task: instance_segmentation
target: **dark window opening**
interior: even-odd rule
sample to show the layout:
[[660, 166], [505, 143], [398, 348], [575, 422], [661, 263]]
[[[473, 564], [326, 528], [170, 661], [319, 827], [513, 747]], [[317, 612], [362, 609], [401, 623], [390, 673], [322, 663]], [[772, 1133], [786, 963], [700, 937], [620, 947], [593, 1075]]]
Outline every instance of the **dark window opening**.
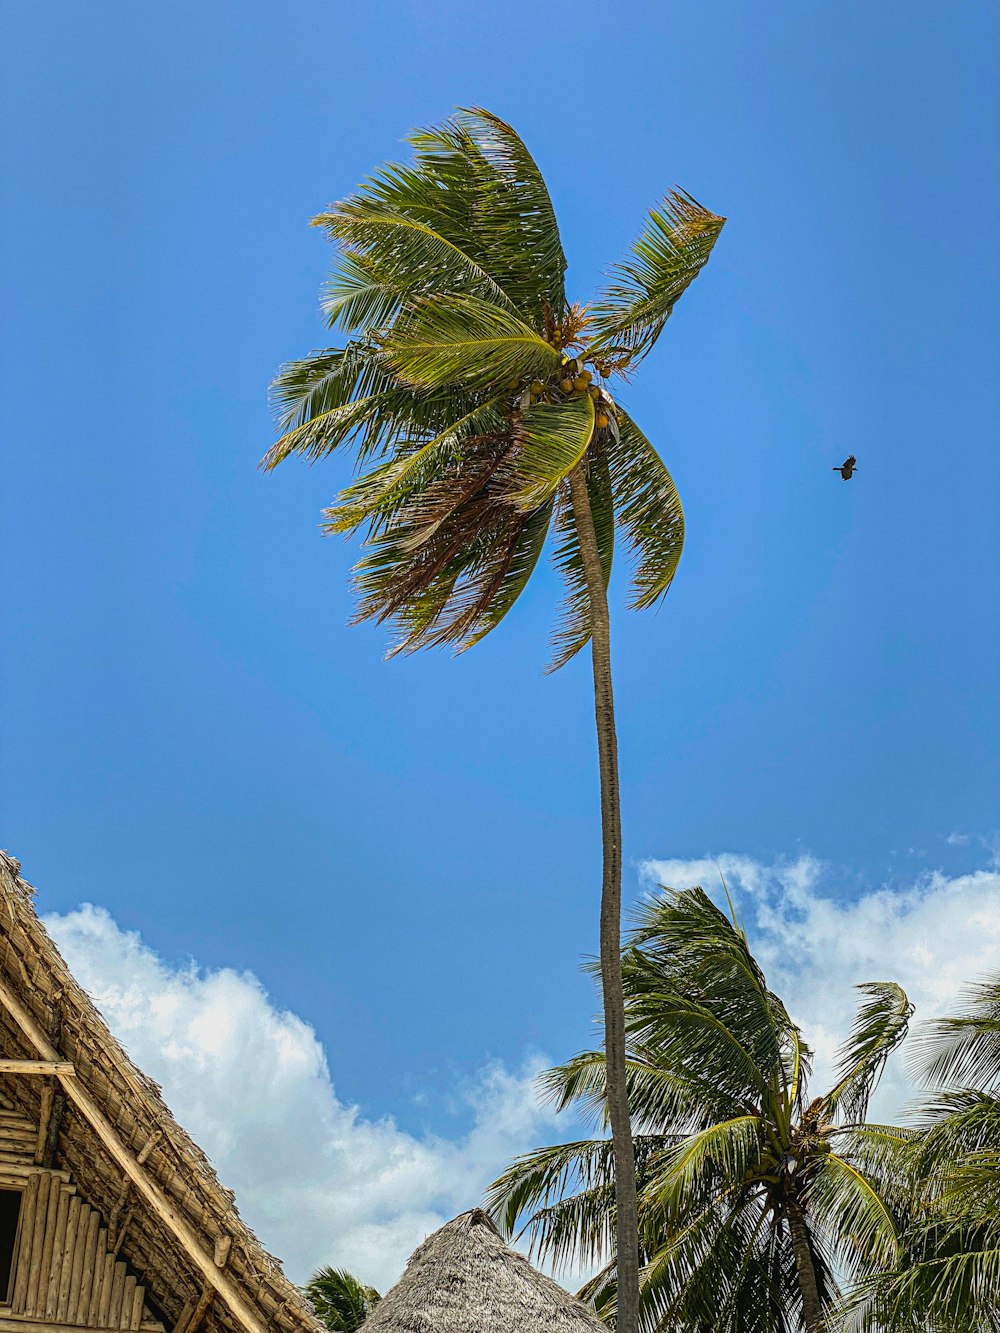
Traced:
[[0, 1303], [9, 1303], [11, 1296], [11, 1280], [22, 1198], [22, 1193], [16, 1190], [0, 1189]]

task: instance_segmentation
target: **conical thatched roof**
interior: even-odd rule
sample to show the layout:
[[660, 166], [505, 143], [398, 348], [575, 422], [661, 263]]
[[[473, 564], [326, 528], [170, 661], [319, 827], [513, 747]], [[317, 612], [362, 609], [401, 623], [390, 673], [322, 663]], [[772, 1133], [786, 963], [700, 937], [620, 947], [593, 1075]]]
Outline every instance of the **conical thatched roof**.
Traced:
[[365, 1322], [362, 1333], [542, 1333], [607, 1333], [607, 1328], [595, 1315], [554, 1281], [536, 1270], [526, 1258], [509, 1248], [485, 1213], [477, 1209], [460, 1215], [427, 1238], [411, 1256], [404, 1274]]

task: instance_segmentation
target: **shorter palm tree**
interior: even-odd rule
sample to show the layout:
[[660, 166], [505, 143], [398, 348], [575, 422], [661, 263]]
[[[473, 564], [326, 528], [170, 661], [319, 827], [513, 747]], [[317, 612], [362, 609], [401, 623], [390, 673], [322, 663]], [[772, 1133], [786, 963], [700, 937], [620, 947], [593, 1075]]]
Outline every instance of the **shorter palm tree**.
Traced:
[[[895, 1129], [864, 1124], [869, 1098], [889, 1055], [905, 1035], [912, 1006], [896, 984], [882, 981], [860, 987], [863, 997], [850, 1037], [841, 1049], [835, 1086], [821, 1096], [809, 1097], [810, 1052], [781, 1000], [770, 990], [741, 929], [697, 889], [684, 892], [660, 891], [645, 904], [622, 957], [627, 1019], [629, 1101], [635, 1120], [641, 1251], [641, 1327], [649, 1333], [785, 1333], [800, 1328], [816, 1333], [837, 1296], [836, 1274], [865, 1274], [894, 1266], [900, 1247], [891, 1199], [865, 1167], [887, 1159], [900, 1142]], [[614, 1322], [615, 1294], [613, 1177], [609, 1143], [603, 1137], [541, 1149], [519, 1159], [489, 1189], [488, 1204], [509, 1235], [524, 1221], [536, 1253], [553, 1261], [604, 1265], [581, 1292], [609, 1322]], [[543, 1076], [548, 1092], [561, 1109], [573, 1104], [606, 1124], [605, 1053], [591, 1050]]]
[[845, 1305], [844, 1322], [849, 1329], [912, 1333], [974, 1333], [1000, 1330], [1000, 977], [967, 988], [961, 1013], [927, 1025], [915, 1040], [919, 1074], [935, 1091], [921, 1113], [919, 1127], [892, 1165], [913, 1202], [898, 1267], [892, 1274], [872, 1276]]
[[366, 1285], [348, 1271], [327, 1266], [319, 1269], [308, 1281], [305, 1290], [317, 1316], [331, 1333], [356, 1333], [381, 1299], [380, 1293], [372, 1287]]

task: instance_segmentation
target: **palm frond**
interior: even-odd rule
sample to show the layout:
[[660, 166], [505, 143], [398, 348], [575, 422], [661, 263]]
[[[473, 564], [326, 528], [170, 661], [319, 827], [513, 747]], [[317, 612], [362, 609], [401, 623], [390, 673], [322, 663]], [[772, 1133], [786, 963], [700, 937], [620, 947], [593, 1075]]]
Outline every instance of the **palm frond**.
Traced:
[[519, 446], [514, 462], [514, 483], [516, 488], [512, 498], [523, 510], [530, 510], [554, 494], [560, 484], [581, 461], [586, 453], [594, 433], [595, 414], [593, 401], [588, 394], [552, 403], [540, 403], [525, 412], [518, 434]]
[[744, 1115], [715, 1123], [688, 1137], [660, 1155], [655, 1173], [649, 1187], [649, 1196], [667, 1217], [680, 1218], [689, 1213], [692, 1191], [702, 1189], [706, 1172], [711, 1176], [713, 1193], [743, 1184], [755, 1171], [758, 1163], [768, 1144], [768, 1128], [760, 1116]]
[[622, 528], [636, 558], [631, 608], [642, 609], [654, 604], [666, 594], [678, 567], [684, 542], [684, 517], [680, 499], [671, 477], [652, 445], [627, 413], [617, 406], [618, 435], [609, 437], [607, 448], [617, 521]]
[[664, 889], [641, 906], [631, 941], [638, 947], [623, 957], [623, 968], [629, 979], [629, 1031], [642, 1043], [666, 1042], [686, 1068], [698, 1059], [712, 1060], [721, 1085], [749, 1111], [761, 1108], [760, 1099], [784, 1098], [787, 1078], [788, 1036], [793, 1026], [781, 1001], [770, 991], [743, 935], [700, 888], [679, 893]]
[[500, 387], [506, 383], [554, 373], [562, 361], [559, 352], [511, 311], [471, 295], [441, 295], [420, 300], [394, 326], [382, 343], [385, 362], [404, 382], [421, 388], [452, 384], [469, 390]]
[[402, 166], [386, 166], [355, 195], [316, 217], [312, 222], [351, 253], [363, 253], [377, 266], [384, 283], [393, 287], [399, 299], [444, 292], [465, 292], [513, 310], [514, 302], [470, 251], [467, 235], [449, 236], [449, 218], [441, 212], [453, 202], [443, 200], [438, 184], [422, 172]]
[[475, 407], [425, 441], [416, 440], [407, 448], [397, 446], [393, 457], [370, 471], [341, 493], [336, 505], [325, 511], [326, 529], [330, 533], [351, 531], [366, 520], [373, 521], [373, 532], [381, 532], [398, 516], [400, 509], [434, 482], [451, 466], [457, 466], [461, 460], [463, 441], [476, 439], [485, 432], [505, 430], [506, 419], [496, 400], [491, 399]]
[[[553, 640], [553, 656], [546, 670], [550, 673], [560, 668], [589, 642], [591, 635], [590, 593], [579, 539], [577, 517], [574, 511], [571, 487], [568, 482], [561, 487], [555, 525], [555, 542], [553, 560], [562, 577], [565, 591]], [[610, 580], [614, 551], [615, 522], [611, 481], [603, 440], [599, 438], [591, 443], [587, 458], [587, 490], [595, 536], [606, 589]]]
[[707, 262], [725, 221], [679, 190], [668, 193], [660, 207], [651, 211], [644, 229], [634, 244], [630, 256], [612, 270], [609, 285], [591, 308], [596, 336], [593, 346], [607, 353], [626, 353], [632, 363], [647, 353], [658, 339], [676, 303]]
[[551, 200], [541, 172], [524, 143], [509, 124], [480, 107], [461, 111], [457, 120], [475, 144], [488, 170], [478, 172], [477, 208], [475, 216], [477, 235], [490, 259], [490, 271], [502, 275], [503, 285], [519, 309], [538, 320], [543, 303], [560, 316], [566, 304], [564, 281], [566, 261]]
[[859, 1007], [850, 1036], [839, 1052], [837, 1068], [838, 1082], [824, 1099], [830, 1114], [838, 1113], [847, 1121], [863, 1120], [870, 1097], [878, 1083], [889, 1055], [905, 1038], [913, 1008], [902, 988], [894, 982], [870, 982], [856, 987], [866, 998]]
[[808, 1182], [804, 1197], [808, 1205], [810, 1217], [835, 1238], [838, 1252], [853, 1268], [888, 1268], [894, 1266], [899, 1254], [899, 1234], [891, 1210], [874, 1185], [860, 1169], [833, 1152], [829, 1152]]
[[940, 1019], [928, 1024], [915, 1035], [914, 1048], [926, 1082], [941, 1085], [961, 1084], [984, 1091], [994, 1087], [1000, 1090], [1000, 975], [988, 980], [968, 986], [962, 994], [963, 1008], [957, 1015]]
[[333, 1333], [356, 1333], [381, 1299], [380, 1293], [374, 1288], [365, 1284], [345, 1269], [336, 1269], [328, 1266], [320, 1269], [310, 1278], [305, 1288], [306, 1294], [318, 1318]]
[[335, 267], [322, 289], [321, 306], [331, 328], [339, 324], [346, 332], [363, 331], [379, 332], [393, 321], [410, 289], [402, 285], [397, 277], [381, 268], [377, 261], [363, 251], [352, 251], [345, 248], [341, 252]]

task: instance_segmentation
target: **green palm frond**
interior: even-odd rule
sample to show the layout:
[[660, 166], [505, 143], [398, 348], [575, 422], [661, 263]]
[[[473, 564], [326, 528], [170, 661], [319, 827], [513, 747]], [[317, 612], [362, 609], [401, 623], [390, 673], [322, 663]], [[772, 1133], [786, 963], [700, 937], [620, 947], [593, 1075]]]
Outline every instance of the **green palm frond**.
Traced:
[[[671, 1124], [677, 1138], [705, 1127], [713, 1121], [713, 1114], [728, 1105], [714, 1080], [711, 1069], [676, 1072], [659, 1062], [658, 1052], [635, 1053], [626, 1058], [626, 1074], [629, 1102], [635, 1124], [644, 1132], [652, 1132], [655, 1127]], [[538, 1086], [543, 1097], [560, 1111], [571, 1107], [586, 1121], [607, 1129], [606, 1064], [603, 1050], [578, 1054], [562, 1065], [543, 1072], [539, 1077]]]
[[514, 463], [514, 503], [525, 510], [531, 510], [554, 494], [560, 484], [583, 460], [593, 437], [595, 416], [593, 400], [587, 395], [558, 402], [537, 404], [525, 413], [518, 433], [519, 447]]
[[[590, 597], [578, 532], [577, 516], [574, 511], [571, 487], [566, 483], [561, 488], [555, 526], [554, 563], [562, 577], [565, 591], [556, 630], [553, 636], [553, 657], [547, 669], [551, 673], [564, 665], [591, 639]], [[614, 551], [615, 529], [614, 498], [610, 473], [603, 444], [599, 442], [589, 453], [586, 482], [592, 520], [606, 588], [610, 579]]]
[[440, 216], [441, 201], [436, 183], [420, 173], [399, 166], [384, 168], [362, 191], [312, 220], [332, 239], [339, 241], [349, 253], [363, 253], [381, 273], [383, 283], [395, 289], [397, 301], [444, 291], [461, 291], [513, 310], [515, 303], [471, 253], [467, 235], [447, 236], [448, 222]]
[[[614, 1227], [614, 1163], [611, 1143], [607, 1138], [566, 1143], [524, 1154], [490, 1185], [485, 1196], [486, 1206], [505, 1235], [529, 1234], [532, 1252], [559, 1266], [570, 1263], [589, 1266], [600, 1263], [611, 1250]], [[672, 1143], [663, 1136], [638, 1134], [634, 1139], [637, 1175], [642, 1186], [660, 1153]]]
[[631, 603], [632, 609], [643, 609], [654, 604], [666, 594], [678, 567], [684, 542], [684, 517], [680, 499], [670, 475], [651, 444], [627, 413], [618, 406], [616, 413], [619, 429], [617, 438], [609, 437], [607, 448], [618, 521], [636, 558], [636, 567], [633, 580], [634, 595]]
[[488, 400], [452, 422], [426, 442], [417, 440], [409, 450], [401, 443], [387, 462], [374, 468], [341, 493], [338, 504], [325, 511], [326, 530], [332, 533], [351, 531], [366, 520], [373, 522], [373, 532], [382, 532], [404, 511], [407, 503], [417, 499], [450, 468], [459, 466], [463, 455], [463, 441], [474, 441], [485, 432], [505, 430], [506, 421], [495, 400]]
[[[789, 1035], [793, 1026], [781, 1001], [769, 990], [744, 936], [700, 888], [679, 893], [664, 889], [639, 909], [637, 926], [630, 939], [641, 947], [626, 954], [623, 960], [632, 996], [629, 1012], [629, 1029], [643, 1042], [669, 1041], [689, 1065], [699, 1058], [712, 1060], [721, 1085], [735, 1095], [742, 1086], [745, 1110], [751, 1109], [751, 1098], [783, 1096], [789, 1073]], [[684, 1041], [700, 1034], [684, 1058]]]
[[479, 603], [459, 643], [459, 651], [467, 651], [494, 629], [512, 608], [532, 575], [543, 550], [552, 519], [554, 500], [550, 498], [534, 511], [522, 517], [512, 528], [508, 546], [501, 554], [501, 559], [495, 563], [493, 579], [480, 594]]
[[519, 309], [538, 317], [545, 302], [553, 312], [560, 312], [565, 304], [564, 276], [566, 264], [552, 202], [540, 170], [525, 145], [510, 125], [481, 107], [460, 112], [458, 121], [478, 150], [477, 166], [482, 162], [488, 169], [477, 173], [476, 231], [490, 260], [491, 272], [502, 273], [505, 287]]
[[963, 1008], [957, 1015], [941, 1019], [927, 1025], [915, 1036], [914, 1047], [926, 1083], [941, 1085], [961, 1084], [985, 1090], [994, 1087], [1000, 1090], [1000, 975], [985, 981], [968, 986], [962, 995]]
[[333, 1333], [356, 1333], [381, 1299], [380, 1293], [374, 1288], [365, 1284], [346, 1270], [323, 1267], [310, 1278], [305, 1288], [306, 1294], [318, 1318]]
[[804, 1197], [815, 1225], [838, 1238], [838, 1248], [843, 1260], [852, 1266], [886, 1268], [893, 1266], [899, 1257], [899, 1237], [895, 1220], [883, 1197], [863, 1172], [834, 1152], [829, 1152], [808, 1181]]
[[632, 247], [631, 255], [612, 270], [610, 284], [592, 307], [593, 326], [596, 333], [595, 346], [610, 355], [625, 353], [632, 364], [648, 352], [658, 338], [677, 301], [707, 262], [725, 221], [682, 192], [674, 191], [666, 195], [660, 208], [651, 211], [644, 229]]
[[855, 987], [867, 997], [860, 1005], [849, 1038], [839, 1053], [837, 1069], [838, 1081], [824, 1099], [830, 1114], [838, 1113], [847, 1121], [863, 1120], [870, 1097], [877, 1085], [889, 1056], [905, 1037], [913, 1008], [902, 988], [897, 983], [873, 982]]
[[654, 1176], [650, 1183], [649, 1196], [667, 1217], [682, 1217], [689, 1210], [692, 1192], [703, 1190], [705, 1173], [711, 1176], [713, 1192], [722, 1191], [732, 1185], [740, 1185], [756, 1171], [762, 1155], [768, 1148], [768, 1132], [766, 1124], [758, 1115], [743, 1115], [713, 1124], [683, 1140], [660, 1156]]
[[363, 251], [353, 252], [344, 248], [322, 291], [321, 305], [331, 329], [339, 324], [345, 332], [370, 331], [377, 332], [390, 324], [399, 310], [408, 291], [391, 272], [383, 270], [377, 261]]
[[508, 381], [550, 375], [557, 370], [562, 360], [558, 351], [512, 312], [472, 295], [451, 294], [425, 298], [414, 305], [383, 339], [383, 354], [387, 365], [404, 382], [421, 388], [453, 384], [471, 390], [501, 386]]

